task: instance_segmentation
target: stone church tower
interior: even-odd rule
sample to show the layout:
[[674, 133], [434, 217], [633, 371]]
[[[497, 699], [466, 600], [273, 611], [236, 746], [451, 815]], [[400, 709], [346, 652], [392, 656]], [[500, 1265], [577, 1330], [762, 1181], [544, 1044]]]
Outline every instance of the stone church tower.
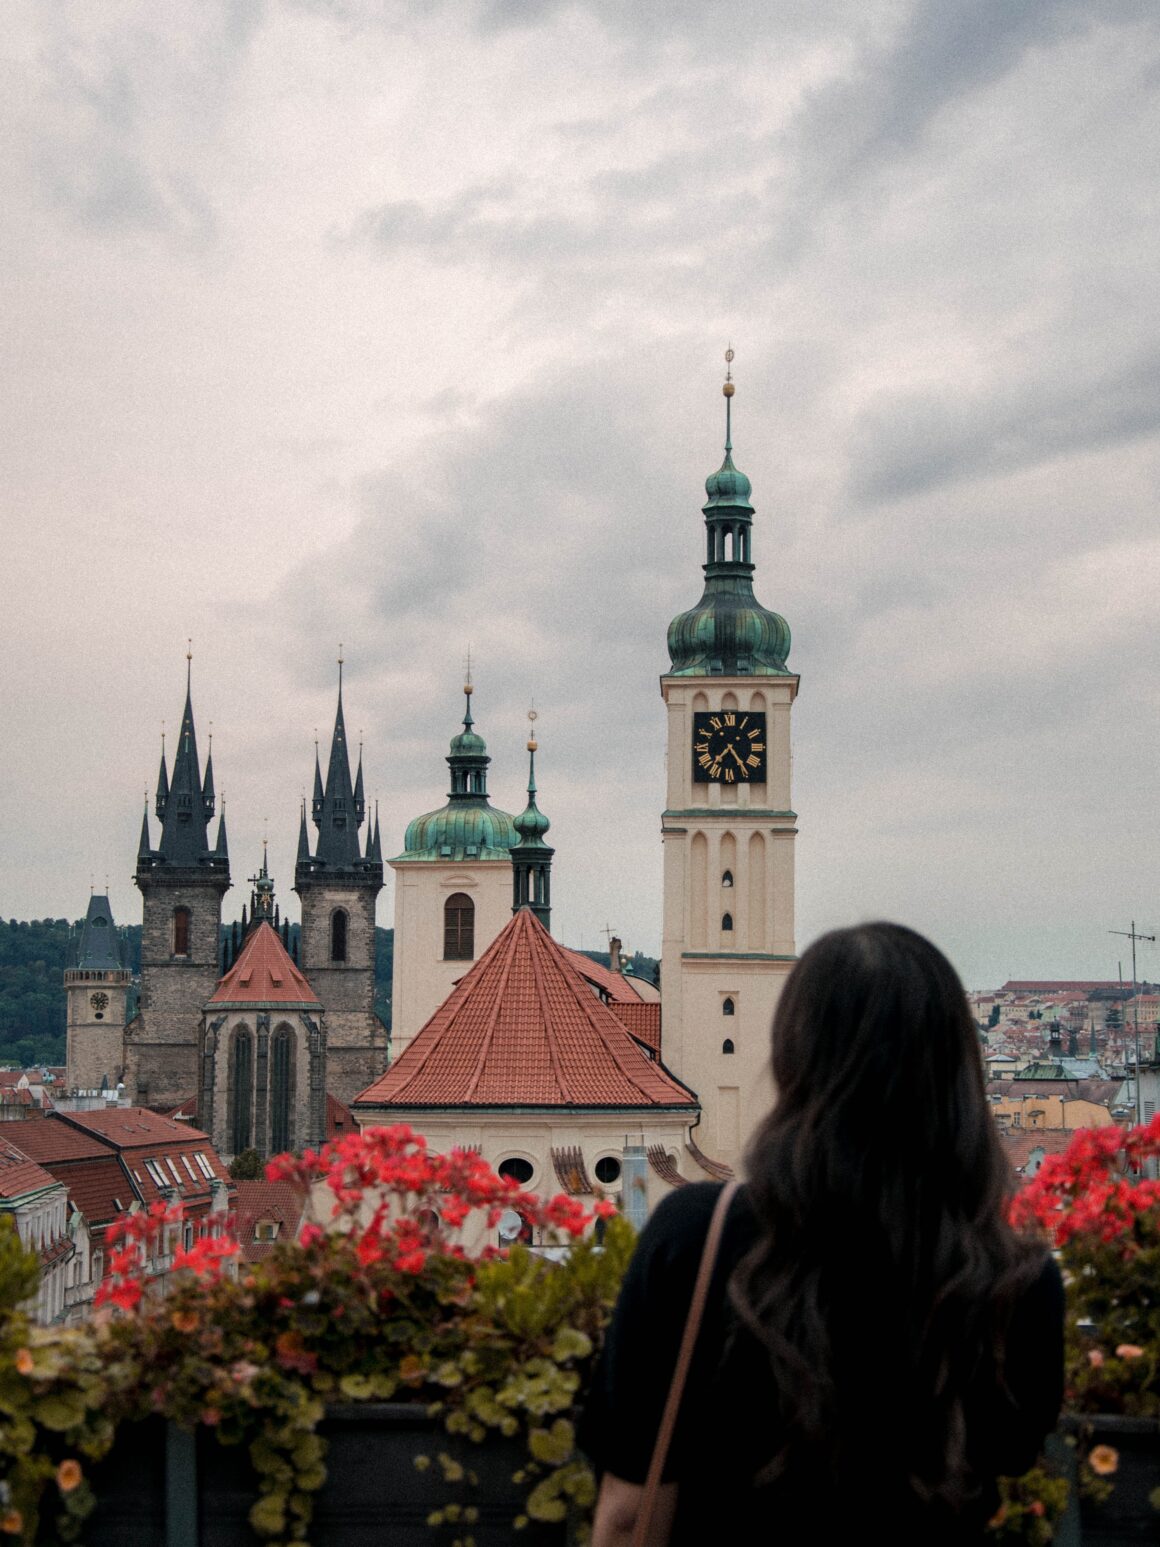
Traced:
[[75, 954], [64, 974], [67, 1006], [67, 1090], [72, 1091], [114, 1090], [123, 1071], [126, 998], [132, 978], [115, 928], [108, 896], [93, 894], [90, 901]]
[[180, 1104], [198, 1089], [201, 1011], [215, 989], [220, 970], [220, 930], [222, 899], [230, 883], [224, 816], [220, 819], [215, 847], [209, 847], [208, 828], [216, 807], [211, 751], [202, 776], [197, 748], [187, 662], [187, 696], [170, 777], [163, 748], [154, 809], [163, 827], [156, 850], [151, 845], [147, 811], [143, 818], [135, 879], [143, 897], [141, 994], [139, 1012], [125, 1029], [125, 1082], [132, 1102], [155, 1107]]
[[359, 830], [366, 818], [361, 749], [356, 778], [352, 784], [342, 698], [342, 664], [340, 660], [338, 704], [325, 785], [316, 752], [312, 817], [318, 835], [314, 854], [310, 850], [305, 804], [302, 808], [294, 887], [302, 902], [299, 963], [326, 1014], [328, 1090], [345, 1103], [382, 1073], [387, 1064], [387, 1032], [374, 1010], [375, 920], [376, 898], [383, 885], [383, 864], [377, 823], [368, 822], [365, 849], [360, 853]]
[[754, 1127], [770, 1106], [773, 1094], [768, 1065], [772, 1012], [794, 959], [794, 846], [796, 816], [791, 807], [790, 715], [799, 680], [786, 666], [791, 634], [784, 619], [760, 606], [753, 593], [751, 484], [731, 458], [731, 375], [727, 374], [725, 459], [707, 481], [705, 589], [697, 606], [675, 618], [668, 629], [669, 670], [660, 680], [667, 713], [667, 802], [662, 817], [664, 872], [662, 1042], [666, 1064], [699, 1095], [704, 1117], [694, 1137], [700, 1149], [719, 1163], [736, 1164]]

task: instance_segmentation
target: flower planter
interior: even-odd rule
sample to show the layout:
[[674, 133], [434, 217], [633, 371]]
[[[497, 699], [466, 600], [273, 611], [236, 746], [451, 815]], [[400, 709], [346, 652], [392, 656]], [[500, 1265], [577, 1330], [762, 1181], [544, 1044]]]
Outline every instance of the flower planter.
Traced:
[[[494, 1437], [479, 1445], [448, 1433], [418, 1407], [394, 1403], [360, 1403], [330, 1407], [318, 1431], [327, 1440], [327, 1481], [316, 1495], [308, 1539], [317, 1547], [433, 1547], [469, 1533], [479, 1547], [498, 1547], [516, 1540], [541, 1547], [564, 1547], [566, 1526], [533, 1523], [516, 1534], [512, 1523], [523, 1511], [530, 1484], [514, 1484], [512, 1474], [529, 1462], [524, 1440]], [[258, 1540], [248, 1521], [249, 1511], [259, 1494], [246, 1447], [222, 1446], [208, 1428], [189, 1434], [158, 1418], [119, 1433], [114, 1449], [92, 1476], [98, 1504], [83, 1533], [84, 1547], [253, 1547]], [[428, 1525], [428, 1516], [452, 1503], [479, 1510], [474, 1524]], [[478, 1479], [447, 1482], [438, 1459], [442, 1453]], [[431, 1464], [420, 1471], [415, 1456], [429, 1456]]]
[[1073, 1446], [1057, 1442], [1054, 1455], [1068, 1468], [1073, 1500], [1057, 1532], [1053, 1547], [1140, 1547], [1160, 1541], [1160, 1512], [1149, 1500], [1154, 1491], [1160, 1504], [1160, 1420], [1112, 1415], [1065, 1415], [1060, 1424], [1060, 1436], [1080, 1440], [1086, 1452], [1097, 1445], [1110, 1447], [1118, 1454], [1118, 1466], [1105, 1480], [1111, 1487], [1110, 1496], [1103, 1502], [1081, 1497], [1075, 1488], [1076, 1458]]

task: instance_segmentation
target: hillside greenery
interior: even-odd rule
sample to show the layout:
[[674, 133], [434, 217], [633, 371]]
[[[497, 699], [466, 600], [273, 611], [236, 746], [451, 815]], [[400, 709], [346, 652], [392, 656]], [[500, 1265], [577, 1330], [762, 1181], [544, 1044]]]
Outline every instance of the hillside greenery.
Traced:
[[[62, 1065], [65, 1061], [66, 1004], [63, 983], [70, 941], [79, 934], [83, 920], [51, 919], [34, 920], [0, 919], [0, 1066], [34, 1067], [40, 1065]], [[386, 1026], [391, 1026], [391, 983], [394, 944], [393, 929], [376, 928], [375, 979], [375, 1010]], [[127, 925], [118, 929], [135, 982], [129, 996], [128, 1015], [135, 1014], [141, 957], [141, 925]], [[648, 981], [657, 982], [658, 961], [640, 952], [631, 955], [629, 971]], [[582, 953], [604, 966], [609, 966], [608, 952], [589, 951]], [[295, 923], [290, 931], [292, 945], [296, 942], [299, 928]], [[222, 927], [223, 941], [232, 931], [232, 925]]]

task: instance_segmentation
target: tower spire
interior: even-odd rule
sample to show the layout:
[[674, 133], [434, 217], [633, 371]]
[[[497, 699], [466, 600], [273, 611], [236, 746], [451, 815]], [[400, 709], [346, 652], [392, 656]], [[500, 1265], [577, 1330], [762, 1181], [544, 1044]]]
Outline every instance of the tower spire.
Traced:
[[156, 809], [163, 826], [157, 852], [166, 863], [177, 866], [201, 865], [211, 859], [207, 829], [214, 810], [214, 792], [212, 764], [208, 761], [203, 779], [198, 754], [191, 691], [192, 647], [186, 651], [187, 671], [186, 697], [170, 776], [166, 778], [164, 748], [158, 783]]
[[735, 388], [731, 369], [734, 353], [730, 345], [725, 354], [727, 369], [722, 391], [726, 401], [725, 452], [721, 467], [706, 480], [707, 501], [703, 507], [706, 535], [705, 583], [698, 606], [677, 616], [669, 626], [668, 639], [672, 676], [741, 676], [759, 674], [790, 675], [787, 663], [791, 634], [784, 619], [758, 604], [753, 592], [752, 531], [754, 510], [750, 480], [733, 463], [731, 409]]
[[539, 745], [534, 732], [537, 711], [533, 708], [528, 710], [529, 736], [526, 746], [529, 756], [528, 802], [524, 811], [513, 820], [519, 839], [510, 851], [513, 869], [513, 914], [524, 907], [530, 908], [544, 928], [550, 931], [551, 902], [550, 895], [551, 862], [555, 851], [545, 843], [544, 836], [550, 828], [550, 821], [539, 809], [536, 802], [535, 757]]

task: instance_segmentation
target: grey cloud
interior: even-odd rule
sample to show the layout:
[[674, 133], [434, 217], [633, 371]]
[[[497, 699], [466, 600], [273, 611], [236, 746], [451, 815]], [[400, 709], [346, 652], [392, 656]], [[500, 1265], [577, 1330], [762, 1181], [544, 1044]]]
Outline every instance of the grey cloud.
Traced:
[[872, 406], [857, 429], [853, 448], [851, 493], [855, 499], [872, 502], [903, 498], [964, 478], [987, 476], [1154, 433], [1160, 428], [1160, 348], [1151, 348], [1135, 359], [1080, 378], [1058, 372], [1057, 364], [1014, 382], [991, 378], [983, 389], [900, 394]]

